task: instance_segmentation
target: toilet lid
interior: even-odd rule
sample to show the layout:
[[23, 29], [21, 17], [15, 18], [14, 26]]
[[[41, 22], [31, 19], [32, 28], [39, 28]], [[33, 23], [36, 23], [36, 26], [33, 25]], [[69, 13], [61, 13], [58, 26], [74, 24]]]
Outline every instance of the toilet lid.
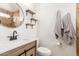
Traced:
[[43, 47], [39, 47], [37, 50], [42, 53], [46, 53], [50, 54], [52, 52], [47, 48]]

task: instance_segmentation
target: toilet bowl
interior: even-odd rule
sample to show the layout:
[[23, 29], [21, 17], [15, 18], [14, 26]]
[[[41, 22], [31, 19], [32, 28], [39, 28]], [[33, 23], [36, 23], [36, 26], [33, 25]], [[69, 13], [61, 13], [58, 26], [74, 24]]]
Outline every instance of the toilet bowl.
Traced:
[[37, 38], [36, 37], [37, 41], [37, 56], [50, 56], [52, 54], [51, 50], [46, 47], [39, 46], [39, 39]]
[[37, 48], [37, 55], [40, 56], [50, 56], [51, 54], [51, 50], [45, 47], [41, 47]]

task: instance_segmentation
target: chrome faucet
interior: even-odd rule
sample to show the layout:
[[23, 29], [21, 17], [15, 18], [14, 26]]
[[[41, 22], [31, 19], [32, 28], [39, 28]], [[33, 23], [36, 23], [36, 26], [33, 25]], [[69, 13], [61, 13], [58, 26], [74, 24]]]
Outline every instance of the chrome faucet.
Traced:
[[7, 36], [10, 37], [10, 40], [16, 40], [18, 35], [17, 36], [17, 31], [15, 30], [14, 29], [13, 34], [12, 36]]

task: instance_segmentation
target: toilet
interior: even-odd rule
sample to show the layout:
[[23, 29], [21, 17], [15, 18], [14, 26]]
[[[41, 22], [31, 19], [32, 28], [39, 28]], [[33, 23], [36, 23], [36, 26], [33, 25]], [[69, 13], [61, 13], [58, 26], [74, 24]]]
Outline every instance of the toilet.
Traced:
[[52, 53], [51, 50], [45, 47], [38, 47], [39, 43], [39, 40], [37, 40], [37, 56], [51, 56]]
[[37, 48], [37, 55], [40, 56], [50, 56], [51, 54], [51, 50], [45, 47], [41, 47]]

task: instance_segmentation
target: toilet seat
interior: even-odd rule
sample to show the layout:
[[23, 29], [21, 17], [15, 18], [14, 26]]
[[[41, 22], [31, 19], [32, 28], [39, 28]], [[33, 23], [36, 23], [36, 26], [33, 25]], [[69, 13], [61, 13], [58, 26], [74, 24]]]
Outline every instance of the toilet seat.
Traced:
[[42, 56], [47, 56], [51, 55], [51, 50], [45, 47], [39, 47], [37, 50], [38, 54]]

